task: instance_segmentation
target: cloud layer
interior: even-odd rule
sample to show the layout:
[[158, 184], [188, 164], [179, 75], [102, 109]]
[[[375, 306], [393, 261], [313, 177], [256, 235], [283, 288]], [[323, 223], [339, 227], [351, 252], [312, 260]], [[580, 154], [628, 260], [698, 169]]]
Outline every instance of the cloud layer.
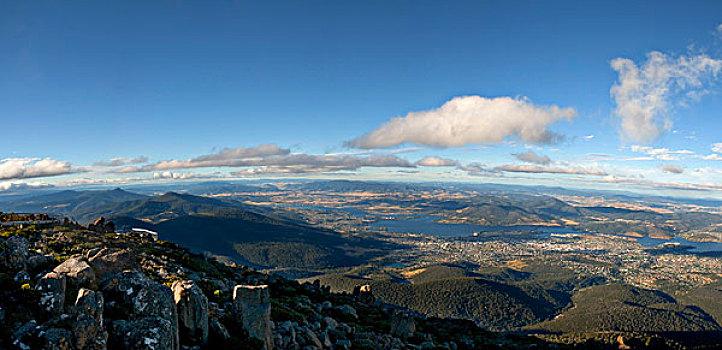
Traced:
[[618, 74], [618, 80], [612, 87], [610, 92], [616, 103], [615, 114], [621, 118], [620, 132], [623, 139], [643, 143], [649, 143], [671, 128], [672, 122], [667, 115], [671, 105], [672, 99], [681, 94], [688, 98], [695, 99], [706, 93], [705, 85], [712, 80], [718, 78], [722, 69], [722, 60], [714, 59], [706, 55], [683, 55], [675, 58], [660, 52], [654, 51], [647, 54], [647, 60], [640, 66], [631, 60], [624, 58], [617, 58], [611, 61], [611, 66]]
[[608, 175], [604, 171], [596, 169], [588, 169], [580, 167], [568, 167], [564, 168], [560, 167], [548, 167], [530, 164], [522, 164], [520, 165], [514, 164], [504, 165], [494, 168], [495, 170], [499, 171], [510, 172], [533, 173], [567, 174], [582, 175], [590, 175], [601, 176]]
[[551, 143], [559, 140], [561, 136], [547, 129], [548, 125], [562, 119], [570, 120], [577, 115], [573, 108], [560, 108], [556, 106], [536, 106], [527, 99], [506, 97], [490, 98], [477, 96], [454, 97], [437, 109], [410, 113], [403, 117], [393, 118], [375, 130], [345, 143], [350, 147], [366, 149], [391, 147], [406, 143], [438, 147], [453, 147], [471, 144], [490, 144], [499, 143], [510, 137], [515, 137], [525, 142], [536, 143]]
[[75, 171], [72, 167], [70, 163], [49, 158], [42, 159], [36, 158], [9, 158], [0, 160], [0, 180], [22, 179], [46, 177], [62, 175], [71, 173]]
[[147, 162], [148, 158], [144, 156], [133, 158], [112, 158], [106, 161], [100, 161], [93, 163], [94, 166], [98, 166], [111, 167], [128, 165], [133, 164], [139, 164]]
[[116, 169], [114, 173], [160, 172], [158, 176], [169, 176], [178, 175], [168, 171], [179, 169], [220, 167], [253, 168], [235, 172], [243, 175], [267, 173], [307, 173], [330, 172], [345, 170], [355, 170], [365, 167], [416, 167], [409, 161], [392, 154], [364, 156], [342, 155], [313, 155], [301, 153], [295, 153], [291, 154], [289, 149], [281, 148], [273, 144], [247, 148], [241, 147], [230, 149], [224, 149], [216, 153], [183, 160], [174, 159], [141, 166], [129, 166]]

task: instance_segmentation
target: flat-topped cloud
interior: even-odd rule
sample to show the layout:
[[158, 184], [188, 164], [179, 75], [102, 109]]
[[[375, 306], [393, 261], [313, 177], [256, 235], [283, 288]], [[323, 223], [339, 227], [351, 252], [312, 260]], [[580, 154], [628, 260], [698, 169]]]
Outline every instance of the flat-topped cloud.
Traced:
[[347, 142], [347, 146], [364, 149], [387, 148], [406, 143], [437, 147], [456, 147], [471, 144], [494, 144], [503, 142], [506, 138], [516, 138], [525, 142], [547, 144], [559, 141], [563, 137], [549, 130], [548, 125], [560, 120], [570, 120], [576, 116], [576, 111], [571, 108], [562, 108], [555, 106], [537, 106], [527, 99], [506, 97], [489, 98], [480, 96], [464, 96], [451, 99], [435, 110], [412, 112], [404, 116], [391, 119], [373, 131]]

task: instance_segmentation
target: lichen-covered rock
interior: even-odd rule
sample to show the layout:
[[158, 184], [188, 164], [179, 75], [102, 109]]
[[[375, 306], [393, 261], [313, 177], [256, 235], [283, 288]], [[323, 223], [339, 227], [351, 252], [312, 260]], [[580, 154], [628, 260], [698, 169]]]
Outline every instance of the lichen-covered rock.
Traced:
[[76, 314], [76, 320], [72, 327], [72, 331], [76, 342], [76, 349], [89, 350], [105, 349], [107, 345], [108, 334], [104, 326], [103, 315], [103, 311], [104, 301], [102, 293], [82, 288], [79, 291], [74, 307], [74, 311]]
[[65, 275], [60, 274], [53, 272], [49, 272], [39, 279], [35, 288], [41, 292], [40, 299], [40, 306], [43, 311], [50, 315], [60, 315], [63, 311], [65, 301], [66, 283], [66, 279]]
[[13, 332], [11, 341], [14, 346], [18, 348], [24, 350], [28, 350], [32, 348], [27, 344], [26, 345], [27, 340], [26, 339], [30, 337], [35, 330], [38, 323], [34, 320], [31, 320], [18, 328]]
[[230, 334], [224, 325], [217, 319], [211, 318], [209, 321], [209, 343], [216, 344], [222, 344], [231, 338]]
[[36, 270], [41, 269], [54, 263], [53, 257], [49, 255], [33, 255], [28, 258], [26, 262], [26, 266], [28, 270]]
[[322, 343], [318, 337], [312, 330], [307, 327], [303, 327], [302, 331], [305, 338], [309, 341], [311, 345], [318, 349], [322, 349], [323, 348], [323, 344]]
[[[105, 300], [106, 315], [113, 320], [127, 320], [131, 321], [143, 318], [159, 318], [168, 321], [169, 333], [171, 337], [171, 349], [179, 349], [178, 332], [178, 320], [175, 302], [170, 288], [151, 280], [142, 273], [134, 271], [124, 271], [105, 281], [101, 287]], [[117, 333], [117, 329], [113, 328], [112, 333]]]
[[92, 251], [88, 253], [88, 261], [95, 271], [98, 279], [101, 282], [117, 273], [130, 269], [136, 268], [137, 266], [136, 256], [129, 250], [114, 251], [114, 250], [105, 248]]
[[201, 289], [190, 280], [174, 282], [171, 288], [173, 292], [178, 314], [179, 332], [181, 343], [189, 345], [203, 345], [207, 343], [208, 339], [208, 300]]
[[82, 287], [78, 292], [74, 306], [75, 308], [75, 312], [79, 314], [88, 314], [100, 322], [102, 319], [104, 303], [104, 299], [102, 293], [91, 290]]
[[270, 315], [271, 310], [269, 290], [267, 285], [254, 286], [244, 285], [236, 285], [233, 291], [233, 312], [238, 323], [241, 324], [251, 337], [261, 340], [267, 350], [272, 348], [271, 336]]
[[359, 318], [355, 309], [349, 305], [343, 305], [338, 308], [341, 313], [347, 316], [349, 316], [355, 319]]
[[394, 310], [391, 315], [391, 334], [398, 337], [402, 339], [406, 339], [412, 336], [416, 330], [415, 321], [413, 316], [407, 313], [398, 310]]
[[28, 241], [26, 238], [18, 236], [13, 236], [0, 243], [0, 263], [11, 270], [23, 269], [28, 258], [28, 250], [30, 246]]
[[133, 321], [129, 321], [121, 320], [113, 322], [113, 327], [115, 335], [113, 347], [118, 349], [135, 350], [157, 350], [178, 349], [177, 341], [173, 338], [177, 335], [173, 333], [171, 324], [169, 320], [159, 317], [148, 317]]
[[53, 271], [59, 274], [65, 275], [70, 280], [74, 282], [76, 286], [91, 288], [97, 287], [97, 279], [94, 271], [90, 265], [80, 257], [68, 259], [56, 267]]
[[73, 343], [72, 341], [73, 337], [72, 333], [68, 330], [59, 328], [52, 328], [42, 333], [43, 350], [70, 350], [74, 349]]

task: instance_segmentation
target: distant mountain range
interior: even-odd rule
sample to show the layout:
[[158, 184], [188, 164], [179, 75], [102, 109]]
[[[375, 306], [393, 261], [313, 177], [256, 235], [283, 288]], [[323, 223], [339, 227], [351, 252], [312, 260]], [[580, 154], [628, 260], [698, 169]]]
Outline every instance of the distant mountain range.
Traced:
[[0, 210], [20, 212], [48, 212], [68, 216], [84, 224], [103, 216], [115, 222], [117, 230], [129, 230], [134, 227], [152, 230], [160, 233], [160, 239], [174, 242], [188, 247], [197, 252], [205, 252], [226, 257], [238, 262], [257, 267], [278, 267], [329, 268], [354, 265], [376, 256], [386, 249], [394, 249], [393, 245], [370, 238], [349, 237], [333, 231], [314, 228], [285, 218], [275, 217], [262, 212], [270, 212], [269, 208], [253, 207], [234, 201], [216, 199], [172, 192], [152, 197], [116, 189], [105, 191], [64, 191], [0, 204]]

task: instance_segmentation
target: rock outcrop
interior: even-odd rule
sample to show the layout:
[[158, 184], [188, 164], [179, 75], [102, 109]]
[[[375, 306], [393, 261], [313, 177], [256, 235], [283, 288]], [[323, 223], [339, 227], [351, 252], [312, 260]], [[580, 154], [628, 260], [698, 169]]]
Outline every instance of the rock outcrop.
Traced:
[[172, 331], [173, 326], [169, 320], [161, 317], [148, 317], [133, 321], [120, 320], [113, 322], [114, 335], [113, 338], [114, 348], [128, 350], [155, 350], [178, 349], [178, 344]]
[[205, 345], [208, 340], [208, 300], [201, 289], [189, 280], [173, 282], [172, 289], [178, 315], [178, 319], [180, 339], [183, 344], [192, 345]]
[[[172, 291], [167, 287], [151, 280], [142, 273], [134, 271], [125, 271], [105, 281], [101, 288], [107, 300], [105, 305], [107, 316], [114, 321], [110, 336], [126, 340], [126, 329], [134, 329], [139, 332], [146, 331], [137, 328], [151, 324], [157, 331], [142, 333], [154, 336], [153, 341], [163, 345], [168, 338], [171, 346], [166, 349], [178, 350], [179, 346], [178, 329], [178, 317]], [[134, 332], [127, 344], [134, 344], [136, 334]], [[116, 323], [122, 327], [116, 327]], [[143, 321], [137, 325], [133, 324]]]
[[251, 337], [261, 340], [264, 344], [264, 348], [268, 350], [272, 349], [270, 318], [271, 310], [269, 289], [267, 285], [252, 286], [248, 285], [236, 285], [233, 291], [233, 311], [237, 321], [248, 332]]
[[94, 223], [88, 225], [88, 230], [100, 233], [115, 233], [115, 224], [111, 221], [107, 221], [104, 217], [100, 216]]
[[391, 334], [396, 336], [402, 339], [407, 339], [414, 335], [416, 329], [414, 317], [406, 312], [396, 310], [391, 313]]
[[138, 264], [136, 258], [131, 251], [127, 249], [118, 251], [106, 248], [96, 249], [88, 252], [87, 257], [88, 261], [92, 266], [96, 274], [99, 281], [103, 281], [117, 273], [130, 269], [136, 268]]
[[12, 270], [21, 269], [25, 267], [26, 260], [28, 259], [28, 250], [30, 246], [28, 241], [26, 238], [18, 236], [13, 236], [4, 240], [4, 242], [0, 243], [0, 261], [3, 266]]
[[78, 293], [73, 310], [75, 314], [75, 321], [72, 327], [72, 333], [74, 337], [76, 349], [83, 350], [92, 350], [107, 349], [107, 344], [108, 334], [105, 328], [103, 317], [104, 305], [104, 299], [102, 293], [83, 288], [81, 288]]
[[97, 288], [97, 279], [93, 269], [83, 258], [77, 257], [68, 259], [52, 270], [59, 275], [64, 275], [68, 281], [79, 287], [93, 288]]
[[54, 316], [60, 315], [63, 311], [65, 303], [66, 279], [64, 275], [53, 272], [49, 272], [39, 279], [35, 289], [41, 292], [40, 299], [40, 307], [47, 315]]

